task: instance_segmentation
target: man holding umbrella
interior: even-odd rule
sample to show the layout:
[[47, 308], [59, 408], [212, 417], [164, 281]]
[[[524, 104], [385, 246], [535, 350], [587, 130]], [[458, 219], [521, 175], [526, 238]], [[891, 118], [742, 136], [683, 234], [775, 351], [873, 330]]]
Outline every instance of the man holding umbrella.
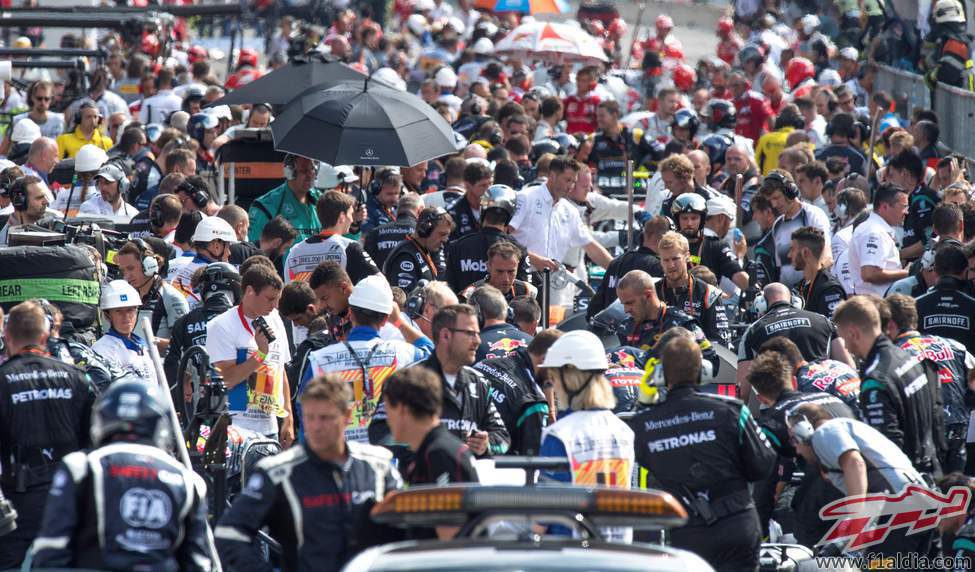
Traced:
[[320, 195], [319, 191], [313, 189], [319, 167], [319, 163], [310, 159], [289, 153], [284, 160], [285, 182], [256, 199], [252, 204], [249, 210], [250, 225], [248, 235], [250, 241], [257, 242], [265, 224], [274, 217], [280, 215], [292, 223], [298, 232], [297, 243], [321, 232], [321, 226], [316, 212], [315, 205]]

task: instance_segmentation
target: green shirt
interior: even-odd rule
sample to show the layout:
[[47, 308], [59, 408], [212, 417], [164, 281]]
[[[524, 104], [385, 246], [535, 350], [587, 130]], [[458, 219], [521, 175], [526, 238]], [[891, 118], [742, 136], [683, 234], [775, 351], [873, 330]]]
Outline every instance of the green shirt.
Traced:
[[299, 203], [286, 182], [256, 199], [249, 209], [250, 225], [247, 238], [254, 243], [258, 242], [262, 231], [266, 223], [275, 216], [280, 215], [289, 221], [298, 230], [298, 235], [295, 240], [295, 244], [320, 232], [321, 225], [318, 219], [315, 205], [321, 193], [315, 189], [309, 190], [309, 199], [306, 204]]

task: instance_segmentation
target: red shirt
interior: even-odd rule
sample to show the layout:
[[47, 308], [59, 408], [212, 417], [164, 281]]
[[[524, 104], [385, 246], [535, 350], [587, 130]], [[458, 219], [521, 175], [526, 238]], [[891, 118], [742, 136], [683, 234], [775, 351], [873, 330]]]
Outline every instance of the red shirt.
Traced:
[[737, 114], [735, 132], [738, 135], [757, 141], [765, 130], [768, 122], [773, 116], [770, 104], [762, 95], [754, 91], [748, 91], [734, 101]]
[[245, 68], [236, 72], [228, 78], [225, 87], [228, 89], [236, 89], [253, 81], [261, 77], [262, 73], [258, 69], [252, 68]]
[[743, 45], [741, 39], [736, 36], [733, 36], [719, 42], [717, 49], [717, 56], [730, 65], [732, 65], [738, 52], [740, 51]]
[[570, 134], [574, 134], [580, 132], [588, 134], [594, 133], [597, 127], [596, 116], [596, 109], [601, 100], [598, 95], [591, 92], [584, 96], [573, 95], [566, 98], [564, 102], [564, 117], [567, 123], [566, 132]]

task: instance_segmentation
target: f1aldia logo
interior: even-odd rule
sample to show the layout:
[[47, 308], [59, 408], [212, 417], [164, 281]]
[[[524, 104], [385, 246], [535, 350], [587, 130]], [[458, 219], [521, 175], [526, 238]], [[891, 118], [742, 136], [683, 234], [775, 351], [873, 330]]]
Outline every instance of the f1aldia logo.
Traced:
[[971, 489], [960, 486], [952, 487], [945, 495], [917, 485], [911, 484], [898, 493], [869, 493], [865, 495], [845, 497], [832, 502], [821, 509], [818, 516], [825, 521], [836, 521], [818, 544], [821, 545], [837, 541], [848, 540], [845, 551], [855, 551], [884, 542], [892, 530], [907, 529], [905, 535], [913, 535], [936, 528], [943, 519], [967, 513], [971, 498]]

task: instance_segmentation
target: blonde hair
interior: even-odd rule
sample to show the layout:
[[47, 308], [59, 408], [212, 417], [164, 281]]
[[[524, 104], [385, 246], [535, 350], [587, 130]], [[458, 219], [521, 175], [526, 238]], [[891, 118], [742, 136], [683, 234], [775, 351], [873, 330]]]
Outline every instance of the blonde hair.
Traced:
[[659, 252], [666, 249], [677, 249], [684, 254], [689, 253], [689, 242], [685, 236], [675, 231], [668, 231], [662, 235], [658, 245], [657, 250]]
[[[616, 399], [611, 385], [602, 372], [582, 371], [571, 365], [566, 365], [553, 372], [549, 373], [550, 379], [558, 380], [554, 385], [556, 397], [560, 403], [575, 411], [602, 409], [614, 409], [616, 405]], [[572, 392], [577, 391], [592, 377], [592, 381], [569, 402], [567, 389]]]
[[659, 163], [658, 168], [659, 171], [668, 171], [672, 173], [680, 179], [688, 180], [693, 177], [694, 167], [689, 158], [683, 155], [672, 155]]

